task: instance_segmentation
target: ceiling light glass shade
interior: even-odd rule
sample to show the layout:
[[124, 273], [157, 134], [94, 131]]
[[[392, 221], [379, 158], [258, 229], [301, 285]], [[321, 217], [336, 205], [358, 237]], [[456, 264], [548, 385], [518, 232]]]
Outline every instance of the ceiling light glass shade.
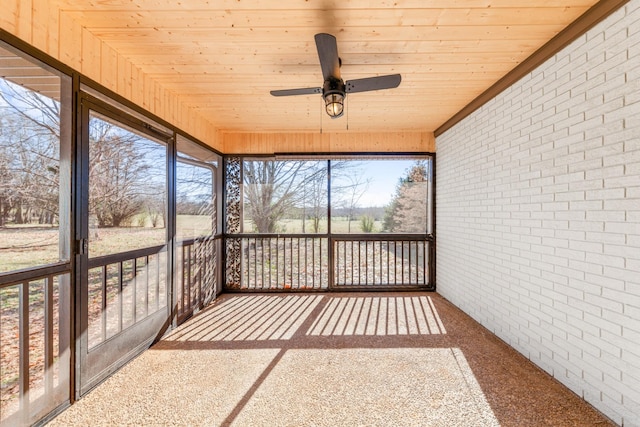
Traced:
[[344, 93], [328, 93], [324, 96], [326, 111], [329, 116], [333, 118], [337, 118], [343, 115], [344, 107]]

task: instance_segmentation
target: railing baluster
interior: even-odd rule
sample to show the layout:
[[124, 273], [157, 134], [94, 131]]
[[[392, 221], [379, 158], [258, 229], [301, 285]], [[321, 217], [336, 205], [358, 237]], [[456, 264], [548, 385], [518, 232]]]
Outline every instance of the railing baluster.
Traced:
[[[398, 274], [398, 243], [395, 239], [393, 242], [393, 282], [394, 284], [398, 283], [398, 278], [397, 280]], [[391, 264], [391, 261], [388, 263]], [[388, 282], [391, 283], [391, 281]]]
[[305, 286], [308, 287], [309, 285], [308, 281], [309, 273], [309, 269], [308, 250], [308, 246], [309, 240], [306, 236], [304, 239], [305, 243], [304, 250], [304, 256], [305, 262], [304, 260], [305, 270], [304, 278]]
[[401, 247], [401, 260], [400, 264], [401, 272], [401, 285], [405, 283], [404, 275], [405, 276], [404, 272], [405, 254], [405, 242], [406, 241], [402, 240], [400, 241]]
[[160, 257], [161, 259], [160, 254], [155, 255], [156, 263], [156, 271], [155, 292], [155, 298], [156, 306], [155, 308], [157, 311], [160, 307]]
[[387, 268], [387, 283], [391, 283], [390, 278], [390, 264], [391, 266], [390, 259], [390, 251], [391, 253], [390, 244], [392, 242], [388, 241], [386, 243], [386, 252], [387, 264], [386, 262]]
[[298, 267], [297, 276], [297, 284], [299, 290], [302, 286], [301, 287], [300, 274], [300, 238], [297, 238], [297, 269]]
[[[313, 270], [314, 272], [316, 267], [315, 254], [315, 240], [312, 240], [312, 262]], [[312, 285], [314, 289], [316, 288], [315, 281], [315, 274], [312, 274]], [[321, 271], [321, 267], [320, 265], [320, 269]]]
[[148, 308], [149, 303], [148, 299], [149, 285], [149, 256], [147, 256], [143, 258], [145, 259], [144, 271], [145, 281], [143, 301], [144, 305], [144, 317], [147, 317], [149, 313], [149, 306]]
[[185, 312], [189, 312], [191, 307], [189, 307], [191, 300], [192, 271], [191, 267], [192, 245], [189, 245], [185, 247], [187, 252], [185, 261], [186, 267], [185, 265], [186, 271], [186, 293], [184, 297], [185, 307]]
[[23, 417], [23, 421], [26, 421], [29, 413], [29, 353], [29, 307], [28, 303], [29, 299], [29, 291], [28, 286], [29, 282], [26, 281], [19, 284], [19, 290], [19, 343], [19, 406]]
[[280, 287], [280, 257], [280, 238], [276, 237], [275, 243], [276, 257], [276, 288]]
[[182, 261], [183, 290], [182, 297], [182, 311], [185, 315], [188, 311], [189, 292], [190, 284], [190, 273], [189, 269], [190, 255], [190, 245], [184, 245], [184, 255]]
[[123, 331], [123, 318], [124, 314], [123, 307], [124, 302], [123, 299], [123, 262], [121, 261], [117, 263], [118, 269], [116, 275], [117, 275], [118, 301], [118, 332]]
[[[254, 239], [254, 243], [256, 246], [252, 251], [251, 248], [251, 242], [247, 241], [246, 244], [246, 256], [242, 256], [241, 274], [242, 278], [241, 281], [248, 290], [253, 285], [257, 284], [257, 239]], [[241, 241], [240, 246], [241, 246], [241, 250], [244, 254], [245, 249], [244, 248], [245, 242]]]
[[202, 254], [203, 248], [201, 244], [194, 242], [194, 245], [200, 245], [196, 247], [196, 255], [194, 259], [195, 266], [197, 273], [198, 281], [196, 305], [197, 309], [201, 307], [202, 299], [203, 299], [202, 295], [203, 287], [203, 274], [204, 260]]
[[52, 275], [45, 278], [44, 301], [44, 323], [44, 353], [45, 395], [49, 396], [53, 389], [53, 378], [54, 348], [53, 344], [54, 340], [54, 327], [53, 323], [54, 317], [53, 311], [54, 301], [54, 292], [53, 288], [54, 276]]
[[282, 280], [283, 288], [286, 288], [286, 264], [287, 266], [286, 259], [287, 261], [286, 252], [286, 243], [287, 239], [286, 236], [283, 240], [282, 244], [283, 250], [283, 255], [282, 270], [283, 268]]
[[268, 266], [269, 284], [268, 288], [272, 287], [273, 282], [272, 277], [272, 268], [273, 264], [272, 253], [272, 239], [267, 239], [268, 245]]
[[[356, 243], [352, 241], [348, 243], [352, 244], [351, 245], [351, 265], [354, 266], [356, 265], [356, 262], [353, 255], [353, 245]], [[353, 285], [353, 273], [354, 269], [352, 267], [351, 272], [351, 282], [348, 283], [352, 285]], [[345, 268], [348, 265], [350, 264], [345, 264]], [[346, 280], [345, 281], [346, 283]]]
[[197, 275], [197, 271], [195, 267], [195, 257], [197, 256], [196, 252], [195, 243], [190, 245], [189, 254], [189, 260], [188, 264], [189, 266], [190, 282], [189, 280], [190, 285], [189, 287], [190, 293], [188, 301], [188, 311], [189, 313], [193, 312], [197, 298], [197, 283], [198, 279]]
[[102, 294], [101, 303], [101, 311], [100, 315], [102, 324], [101, 325], [101, 342], [104, 342], [107, 338], [107, 295], [108, 291], [107, 286], [107, 277], [106, 266], [101, 269], [101, 290]]
[[137, 321], [137, 265], [137, 258], [132, 259], [132, 277], [129, 285], [133, 285], [132, 299], [133, 321], [135, 324]]
[[[254, 288], [258, 288], [262, 289], [264, 285], [265, 278], [264, 277], [264, 238], [254, 238], [253, 242], [254, 244], [252, 257], [248, 257], [248, 259], [253, 259], [253, 284]], [[250, 277], [250, 271], [248, 267], [247, 270], [248, 277]]]
[[412, 278], [411, 280], [411, 275], [412, 253], [412, 248], [411, 241], [407, 241], [408, 249], [408, 282], [410, 285]]
[[[323, 270], [323, 253], [326, 252], [327, 254], [326, 260], [329, 261], [328, 253], [329, 249], [329, 239], [326, 240], [326, 248], [323, 248], [323, 243], [324, 239], [318, 237], [317, 241], [319, 249], [319, 260], [320, 258], [318, 276], [319, 278], [318, 289], [322, 289], [324, 285], [322, 284], [326, 282], [326, 286], [328, 289], [328, 278], [329, 276], [328, 269], [332, 268], [329, 264], [325, 270]], [[324, 275], [326, 275], [327, 279], [325, 282], [323, 279]]]
[[423, 266], [422, 271], [422, 284], [426, 284], [427, 271], [426, 266], [427, 255], [428, 251], [427, 246], [427, 242], [422, 240], [421, 244], [422, 250], [422, 262]]
[[344, 252], [342, 248], [341, 241], [337, 240], [333, 240], [333, 247], [335, 251], [333, 258], [335, 264], [334, 281], [334, 285], [340, 285], [343, 280], [343, 272], [344, 270], [342, 262], [342, 258]]
[[294, 282], [293, 275], [294, 277], [293, 260], [294, 256], [293, 255], [293, 238], [289, 238], [290, 250], [290, 280], [290, 284], [292, 289], [296, 289], [297, 287], [298, 286], [294, 286]]
[[196, 275], [198, 279], [196, 306], [198, 309], [202, 307], [202, 302], [203, 298], [202, 294], [203, 290], [203, 284], [205, 263], [204, 254], [204, 245], [203, 247], [204, 242], [194, 242], [195, 247], [196, 247], [194, 260], [196, 272]]
[[347, 265], [348, 267], [347, 258], [347, 243], [346, 241], [342, 241], [343, 251], [343, 275], [344, 279], [343, 280], [343, 284], [346, 285], [348, 284], [347, 279]]
[[261, 287], [264, 288], [265, 278], [265, 262], [264, 258], [265, 254], [264, 245], [264, 239], [262, 238], [260, 239], [261, 249], [261, 265], [260, 263], [261, 271]]
[[249, 239], [243, 239], [240, 244], [243, 255], [242, 259], [241, 276], [243, 276], [241, 281], [247, 289], [251, 289], [257, 282], [257, 250], [252, 249], [252, 243], [257, 245], [257, 241], [255, 238], [253, 242]]
[[190, 261], [191, 283], [191, 294], [189, 311], [191, 312], [195, 310], [197, 303], [198, 299], [199, 279], [199, 270], [197, 267], [197, 249], [195, 241], [191, 246]]
[[368, 283], [368, 276], [369, 278], [368, 271], [368, 250], [369, 242], [367, 241], [365, 241], [365, 284]]
[[180, 257], [177, 264], [178, 264], [180, 281], [178, 285], [179, 291], [180, 292], [178, 304], [178, 312], [181, 316], [185, 311], [185, 297], [186, 291], [185, 262], [187, 249], [187, 245], [182, 245], [180, 252], [181, 256]]

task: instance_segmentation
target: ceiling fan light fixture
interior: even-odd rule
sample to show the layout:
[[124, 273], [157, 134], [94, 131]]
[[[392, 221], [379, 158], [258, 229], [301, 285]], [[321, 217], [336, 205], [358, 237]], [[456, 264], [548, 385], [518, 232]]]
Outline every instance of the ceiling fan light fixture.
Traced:
[[337, 118], [342, 116], [344, 111], [344, 101], [346, 94], [344, 82], [340, 78], [330, 77], [325, 80], [323, 87], [323, 91], [322, 95], [325, 102], [325, 109], [328, 115], [332, 118]]
[[338, 92], [334, 92], [330, 93], [326, 93], [324, 96], [325, 106], [327, 114], [332, 118], [337, 118], [342, 116], [344, 111], [344, 100], [345, 94]]

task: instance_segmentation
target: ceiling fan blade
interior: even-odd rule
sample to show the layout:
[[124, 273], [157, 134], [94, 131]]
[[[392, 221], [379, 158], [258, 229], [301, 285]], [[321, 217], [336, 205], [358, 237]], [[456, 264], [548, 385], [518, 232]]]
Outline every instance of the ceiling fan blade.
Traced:
[[324, 80], [327, 80], [330, 76], [340, 80], [340, 62], [338, 54], [336, 38], [332, 35], [325, 33], [320, 33], [315, 35], [315, 40]]
[[383, 89], [388, 89], [398, 87], [401, 81], [401, 74], [389, 75], [351, 80], [345, 82], [345, 91], [348, 93], [371, 91]]
[[271, 95], [276, 96], [287, 96], [300, 95], [317, 94], [322, 93], [322, 88], [316, 87], [314, 88], [302, 88], [294, 89], [278, 90], [274, 90], [270, 91]]

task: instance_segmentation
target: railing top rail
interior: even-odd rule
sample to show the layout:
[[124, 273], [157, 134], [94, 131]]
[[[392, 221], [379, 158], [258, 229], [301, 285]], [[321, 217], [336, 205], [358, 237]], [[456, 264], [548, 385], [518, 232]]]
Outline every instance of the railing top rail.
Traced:
[[358, 241], [362, 240], [377, 241], [401, 241], [405, 240], [414, 241], [420, 241], [424, 240], [429, 241], [433, 240], [433, 236], [425, 234], [407, 234], [385, 233], [368, 233], [364, 234], [332, 234], [330, 238], [334, 241]]
[[227, 234], [223, 237], [230, 239], [259, 238], [267, 239], [268, 238], [276, 238], [280, 239], [289, 238], [327, 238], [330, 236], [327, 234], [313, 233], [238, 233], [234, 234]]
[[395, 241], [408, 240], [417, 241], [424, 240], [431, 241], [435, 238], [430, 234], [409, 234], [387, 233], [364, 233], [338, 234], [334, 233], [330, 234], [292, 233], [237, 233], [235, 234], [227, 234], [223, 237], [231, 239], [245, 239], [249, 238], [258, 239], [308, 238], [330, 238], [335, 241], [336, 240], [354, 241], [361, 240], [390, 241]]
[[31, 268], [8, 273], [0, 273], [0, 289], [21, 283], [31, 281], [42, 279], [53, 275], [57, 275], [70, 272], [71, 267], [71, 263], [67, 261], [62, 263], [54, 264], [35, 268]]
[[212, 240], [221, 240], [223, 236], [220, 234], [217, 235], [199, 236], [198, 237], [185, 239], [177, 240], [177, 244], [180, 246], [184, 246], [191, 245], [195, 242], [197, 241]]
[[140, 249], [97, 257], [89, 259], [88, 267], [91, 268], [100, 267], [133, 259], [156, 254], [167, 250], [167, 245], [159, 245], [156, 246]]

